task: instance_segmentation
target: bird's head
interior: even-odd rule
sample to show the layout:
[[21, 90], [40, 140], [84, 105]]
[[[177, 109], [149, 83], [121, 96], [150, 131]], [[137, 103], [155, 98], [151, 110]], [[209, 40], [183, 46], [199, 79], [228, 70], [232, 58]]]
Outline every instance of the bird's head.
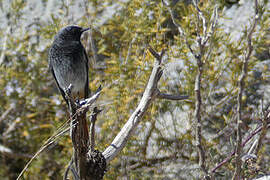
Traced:
[[69, 26], [62, 28], [57, 34], [55, 38], [58, 39], [66, 41], [80, 41], [80, 36], [81, 38], [82, 33], [90, 29], [91, 28], [84, 28], [77, 26]]

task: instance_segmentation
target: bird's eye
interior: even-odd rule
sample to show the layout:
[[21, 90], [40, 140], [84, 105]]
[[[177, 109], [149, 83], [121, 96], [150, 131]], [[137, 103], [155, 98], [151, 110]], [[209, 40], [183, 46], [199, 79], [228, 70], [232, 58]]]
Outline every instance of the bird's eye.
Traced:
[[76, 34], [77, 30], [76, 28], [72, 28], [71, 32], [73, 33], [71, 34]]
[[68, 26], [67, 31], [71, 32], [72, 28], [70, 26], [69, 28]]

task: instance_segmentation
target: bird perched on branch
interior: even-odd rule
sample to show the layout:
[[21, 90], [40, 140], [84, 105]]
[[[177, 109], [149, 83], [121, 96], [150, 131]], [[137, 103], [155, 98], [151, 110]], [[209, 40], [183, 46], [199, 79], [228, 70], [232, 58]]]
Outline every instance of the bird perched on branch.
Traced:
[[89, 88], [88, 71], [88, 58], [85, 50], [80, 40], [82, 33], [90, 29], [88, 28], [82, 28], [78, 26], [67, 26], [59, 31], [55, 36], [54, 41], [50, 49], [49, 54], [49, 67], [52, 73], [58, 88], [67, 104], [69, 103], [65, 95], [65, 91], [72, 83], [73, 87], [71, 89], [71, 96], [74, 100], [78, 100], [84, 98], [88, 98], [90, 92]]
[[[80, 40], [82, 33], [90, 29], [88, 28], [83, 28], [76, 26], [67, 26], [59, 31], [55, 36], [54, 41], [50, 49], [49, 54], [49, 67], [52, 73], [58, 88], [62, 95], [64, 99], [68, 105], [70, 112], [70, 135], [72, 140], [74, 151], [72, 158], [74, 162], [77, 169], [79, 169], [79, 174], [81, 177], [85, 177], [85, 172], [80, 169], [82, 164], [86, 161], [81, 159], [80, 155], [88, 151], [89, 138], [89, 134], [87, 122], [86, 117], [86, 112], [78, 113], [78, 117], [73, 115], [77, 112], [77, 106], [73, 106], [74, 103], [69, 103], [70, 99], [74, 100], [87, 99], [90, 93], [89, 87], [88, 66], [88, 58], [85, 50]], [[68, 94], [69, 97], [66, 97], [66, 92], [70, 92]], [[69, 87], [73, 84], [72, 88]]]
[[[50, 49], [49, 54], [49, 67], [52, 73], [58, 88], [67, 104], [70, 105], [68, 100], [65, 94], [66, 90], [70, 87], [71, 83], [73, 85], [69, 94], [73, 100], [79, 100], [83, 98], [87, 99], [90, 93], [89, 87], [88, 66], [88, 58], [85, 49], [81, 43], [80, 38], [83, 32], [89, 30], [89, 28], [83, 28], [76, 26], [67, 26], [59, 31], [55, 36], [54, 41]], [[73, 143], [77, 144], [74, 139], [76, 132], [79, 132], [80, 139], [84, 139], [87, 141], [89, 137], [88, 127], [86, 119], [86, 112], [80, 116], [79, 125], [75, 125], [77, 121], [73, 121], [73, 113], [77, 111], [74, 107], [69, 107], [70, 112], [72, 121], [71, 122], [71, 135]], [[78, 131], [78, 127], [82, 127], [84, 131]]]

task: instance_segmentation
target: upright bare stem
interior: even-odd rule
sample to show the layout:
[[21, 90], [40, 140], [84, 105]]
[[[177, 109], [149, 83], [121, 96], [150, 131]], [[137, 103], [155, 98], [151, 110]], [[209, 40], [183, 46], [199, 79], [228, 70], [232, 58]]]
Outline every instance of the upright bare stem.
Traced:
[[248, 62], [250, 58], [251, 54], [253, 50], [252, 41], [252, 35], [254, 31], [257, 24], [258, 18], [259, 20], [258, 9], [258, 4], [257, 0], [255, 0], [255, 15], [253, 23], [249, 30], [249, 32], [247, 37], [248, 47], [247, 45], [247, 50], [244, 56], [242, 68], [242, 72], [239, 81], [239, 90], [237, 100], [238, 103], [237, 108], [237, 137], [236, 142], [237, 140], [235, 157], [236, 165], [235, 171], [233, 177], [234, 180], [240, 180], [241, 176], [241, 167], [242, 163], [241, 161], [242, 145], [241, 147], [242, 141], [242, 134], [241, 130], [242, 118], [242, 97], [245, 86], [245, 79], [247, 75], [248, 67]]
[[[197, 27], [196, 25], [197, 37], [196, 39], [197, 43], [197, 50], [197, 54], [188, 42], [186, 34], [182, 27], [176, 21], [173, 10], [172, 9], [169, 5], [164, 2], [163, 2], [170, 12], [171, 18], [174, 24], [178, 29], [179, 33], [184, 39], [186, 44], [194, 58], [196, 59], [197, 63], [197, 73], [195, 81], [195, 103], [194, 120], [196, 124], [195, 132], [195, 136], [196, 146], [198, 151], [199, 161], [199, 165], [201, 169], [204, 173], [205, 174], [205, 178], [209, 179], [208, 172], [205, 164], [205, 152], [202, 143], [202, 136], [201, 109], [202, 102], [201, 93], [201, 79], [203, 72], [203, 63], [202, 58], [205, 54], [204, 50], [207, 43], [210, 38], [213, 34], [214, 31], [217, 24], [217, 8], [215, 8], [213, 14], [212, 19], [211, 19], [209, 28], [208, 29], [206, 19], [202, 12], [198, 6], [198, 0], [193, 0], [193, 3], [195, 8], [197, 12]], [[202, 23], [202, 32], [200, 32], [200, 20]]]
[[198, 69], [195, 82], [195, 111], [194, 116], [196, 124], [195, 133], [196, 144], [198, 152], [199, 158], [199, 165], [205, 174], [208, 174], [205, 164], [205, 152], [202, 145], [202, 138], [201, 131], [202, 127], [201, 120], [201, 106], [202, 102], [201, 95], [201, 78], [203, 71], [203, 65], [199, 56], [197, 59], [197, 63]]

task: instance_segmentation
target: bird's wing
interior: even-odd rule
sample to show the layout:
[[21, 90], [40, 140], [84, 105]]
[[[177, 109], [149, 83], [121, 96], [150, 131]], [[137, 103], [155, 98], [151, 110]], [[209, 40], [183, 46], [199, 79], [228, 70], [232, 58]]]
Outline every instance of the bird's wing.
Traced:
[[64, 90], [61, 88], [59, 84], [55, 75], [51, 60], [51, 57], [49, 53], [49, 68], [53, 75], [55, 81], [57, 85], [57, 89], [58, 88], [60, 92], [67, 104], [68, 104], [68, 100], [66, 98]]
[[69, 42], [69, 44], [65, 46], [64, 44], [63, 48], [65, 49], [65, 53], [70, 54], [72, 54], [74, 57], [75, 58], [78, 56], [73, 52], [80, 52], [81, 49], [83, 49], [83, 56], [85, 63], [87, 78], [85, 85], [84, 96], [84, 98], [88, 98], [91, 93], [89, 87], [89, 64], [88, 66], [89, 60], [85, 49], [81, 43], [82, 42], [75, 41], [71, 41], [73, 42]]
[[89, 86], [89, 64], [88, 66], [89, 61], [88, 57], [84, 48], [84, 54], [85, 60], [86, 70], [87, 78], [85, 86], [85, 98], [88, 98], [91, 93]]
[[[76, 59], [78, 54], [77, 53], [81, 51], [83, 48], [83, 57], [85, 62], [86, 72], [87, 75], [85, 84], [84, 93], [84, 98], [88, 98], [89, 94], [90, 94], [89, 83], [89, 76], [88, 57], [84, 48], [80, 42], [76, 41], [71, 41], [67, 44], [65, 44], [61, 46], [63, 56], [66, 58]], [[68, 101], [66, 98], [64, 90], [61, 88], [57, 80], [52, 64], [52, 60], [49, 51], [49, 67], [51, 71], [56, 82], [58, 88], [64, 99], [67, 103], [68, 105]]]

